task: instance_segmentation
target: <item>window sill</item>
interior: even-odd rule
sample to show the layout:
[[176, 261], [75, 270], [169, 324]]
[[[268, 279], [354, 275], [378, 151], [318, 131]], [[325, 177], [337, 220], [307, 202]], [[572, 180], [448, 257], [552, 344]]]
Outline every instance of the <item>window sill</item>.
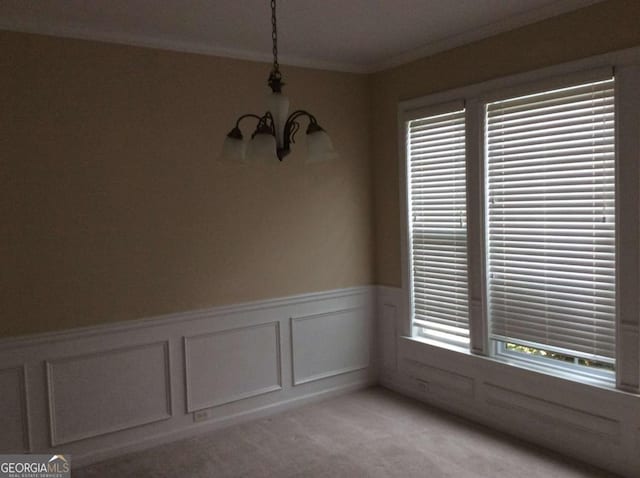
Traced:
[[432, 347], [439, 349], [455, 352], [470, 356], [473, 355], [469, 350], [468, 346], [459, 346], [451, 343], [447, 343], [441, 342], [435, 340], [420, 336], [401, 336], [400, 338], [403, 340], [414, 342]]
[[[431, 359], [448, 361], [454, 359], [453, 352], [468, 364], [461, 367], [474, 368], [467, 375], [483, 374], [481, 371], [485, 366], [489, 368], [507, 368], [511, 371], [531, 377], [538, 376], [543, 376], [558, 379], [578, 385], [595, 388], [617, 394], [636, 398], [640, 398], [640, 392], [629, 391], [616, 388], [615, 380], [596, 377], [591, 377], [566, 371], [556, 370], [549, 367], [526, 363], [522, 360], [501, 356], [485, 356], [472, 353], [467, 349], [437, 342], [421, 337], [401, 336], [399, 347], [414, 345], [414, 352], [410, 355], [415, 355], [415, 346], [428, 348]], [[444, 354], [441, 358], [437, 358], [431, 352]], [[459, 373], [461, 364], [457, 363], [456, 368]], [[479, 362], [485, 365], [480, 367]]]
[[532, 359], [511, 356], [507, 354], [500, 353], [490, 357], [486, 357], [496, 362], [521, 369], [562, 379], [582, 384], [588, 385], [613, 391], [621, 391], [616, 388], [615, 378], [613, 374], [609, 377], [594, 375], [578, 370], [572, 370], [551, 364], [544, 364]]

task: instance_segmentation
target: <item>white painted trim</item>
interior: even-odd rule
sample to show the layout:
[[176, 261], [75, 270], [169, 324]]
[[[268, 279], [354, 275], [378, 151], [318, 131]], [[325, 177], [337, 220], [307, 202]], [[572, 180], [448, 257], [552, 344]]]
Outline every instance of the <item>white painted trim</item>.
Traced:
[[[184, 364], [186, 401], [186, 413], [192, 413], [200, 410], [212, 408], [268, 393], [282, 390], [282, 373], [281, 354], [280, 323], [276, 321], [259, 323], [246, 326], [187, 336], [183, 337]], [[224, 400], [212, 401], [196, 406], [192, 402], [192, 395], [189, 376], [190, 365], [189, 354], [189, 340], [193, 339], [233, 333], [244, 330], [256, 328], [268, 327], [273, 326], [275, 333], [276, 347], [277, 355], [276, 362], [278, 381], [277, 385], [272, 386], [232, 396]]]
[[[306, 57], [299, 57], [283, 55], [279, 57], [280, 64], [314, 69], [365, 74], [383, 71], [441, 52], [448, 50], [549, 18], [597, 3], [603, 0], [557, 0], [539, 8], [516, 15], [473, 29], [441, 39], [378, 62], [366, 64], [357, 62], [334, 62]], [[142, 34], [130, 34], [112, 31], [102, 31], [76, 26], [55, 26], [25, 21], [17, 22], [0, 21], [0, 29], [28, 33], [47, 35], [59, 37], [128, 45], [132, 46], [206, 55], [258, 62], [272, 63], [272, 52], [260, 52], [229, 47], [203, 42], [164, 38]]]
[[[466, 351], [460, 352], [428, 344], [418, 339], [401, 336], [397, 341], [398, 370], [384, 369], [381, 374], [381, 383], [385, 386], [406, 395], [528, 441], [535, 443], [617, 473], [623, 476], [635, 477], [640, 466], [640, 439], [638, 399], [640, 395], [601, 385], [568, 380], [537, 371], [507, 365], [491, 357], [474, 355]], [[378, 287], [378, 303], [401, 304], [403, 299], [401, 288]], [[455, 390], [446, 390], [448, 384], [465, 388], [464, 380], [457, 382], [457, 376], [471, 378], [474, 383], [474, 394], [465, 396]], [[427, 368], [421, 373], [416, 364], [424, 364]]]
[[338, 369], [323, 373], [310, 376], [300, 380], [294, 380], [293, 386], [298, 386], [317, 381], [336, 376], [365, 369], [369, 367], [369, 361], [366, 365], [362, 365]]
[[362, 307], [351, 307], [349, 308], [345, 308], [333, 310], [325, 312], [298, 316], [294, 316], [290, 318], [292, 322], [296, 322], [308, 320], [336, 315], [349, 312], [354, 312], [362, 309]]
[[[273, 60], [272, 53], [268, 51], [262, 52], [226, 47], [218, 45], [195, 41], [162, 38], [143, 34], [129, 34], [118, 32], [93, 30], [79, 27], [57, 26], [38, 24], [27, 22], [14, 23], [0, 20], [0, 29], [18, 32], [53, 36], [57, 37], [124, 45], [130, 46], [204, 55], [270, 64]], [[366, 65], [355, 63], [334, 62], [304, 57], [289, 56], [285, 54], [278, 57], [280, 65], [286, 65], [320, 70], [335, 71], [350, 73], [370, 73], [370, 68]]]
[[152, 317], [117, 322], [50, 332], [4, 338], [0, 339], [0, 351], [16, 347], [20, 347], [78, 339], [132, 331], [136, 329], [178, 324], [205, 319], [211, 319], [232, 314], [239, 314], [252, 311], [272, 309], [280, 307], [296, 305], [318, 301], [336, 299], [359, 295], [365, 295], [370, 292], [372, 286], [360, 286], [355, 287], [308, 293], [272, 299], [260, 300], [196, 310], [156, 316]]
[[385, 298], [389, 296], [395, 296], [400, 288], [396, 286], [380, 285], [376, 285], [378, 286], [375, 286], [379, 297]]
[[[397, 324], [398, 310], [397, 306], [392, 303], [388, 303], [382, 300], [378, 312], [378, 320], [392, 320], [392, 324], [388, 329], [391, 331], [391, 338], [380, 336], [380, 351], [382, 355], [386, 349], [390, 352], [390, 361], [392, 370], [397, 370], [398, 365], [397, 348], [396, 343], [398, 336]], [[386, 330], [387, 328], [382, 326], [384, 324], [379, 324], [379, 333]], [[381, 360], [382, 367], [386, 367], [385, 366], [383, 357]], [[389, 315], [387, 315], [381, 310], [385, 310], [389, 311]], [[385, 346], [385, 343], [391, 343], [390, 351], [388, 345]]]
[[[416, 103], [406, 107], [398, 107], [397, 115], [398, 149], [398, 159], [400, 196], [399, 200], [400, 208], [400, 249], [401, 273], [402, 309], [407, 313], [402, 318], [400, 331], [396, 329], [399, 335], [409, 336], [413, 335], [412, 319], [413, 315], [412, 280], [411, 272], [409, 207], [408, 198], [409, 171], [407, 167], [408, 151], [407, 135], [409, 122], [406, 118], [406, 112], [424, 108], [424, 104]], [[436, 104], [446, 104], [457, 100], [452, 97]]]
[[584, 411], [578, 408], [539, 398], [529, 394], [524, 394], [496, 384], [486, 382], [482, 385], [485, 389], [485, 402], [490, 406], [511, 410], [524, 415], [531, 415], [554, 426], [575, 430], [579, 433], [589, 433], [594, 435], [599, 439], [607, 439], [619, 444], [620, 438], [620, 424], [618, 420]]
[[74, 466], [83, 466], [118, 456], [142, 450], [183, 439], [192, 437], [222, 429], [231, 426], [262, 418], [287, 411], [298, 407], [369, 387], [376, 384], [374, 380], [361, 380], [350, 384], [337, 386], [308, 393], [304, 395], [232, 414], [197, 424], [193, 428], [177, 430], [169, 433], [150, 436], [134, 443], [118, 444], [111, 447], [94, 450], [86, 454], [73, 454]]
[[457, 99], [445, 103], [430, 105], [413, 109], [405, 110], [403, 112], [403, 122], [409, 122], [418, 119], [446, 114], [458, 111], [465, 109], [465, 99]]
[[23, 433], [23, 453], [31, 453], [30, 426], [29, 427], [30, 420], [27, 379], [27, 373], [26, 364], [21, 364], [23, 365], [12, 366], [0, 369], [0, 373], [15, 371], [18, 373], [19, 381], [20, 382], [18, 391], [20, 400], [20, 416]]
[[517, 82], [516, 84], [492, 89], [485, 92], [477, 97], [480, 104], [490, 103], [515, 97], [538, 93], [542, 91], [566, 88], [584, 83], [595, 82], [610, 80], [614, 74], [613, 64], [587, 69], [583, 69], [556, 75], [552, 74], [544, 78], [539, 78], [530, 82]]
[[21, 366], [22, 370], [22, 391], [21, 389], [23, 403], [22, 416], [24, 422], [23, 425], [23, 429], [25, 434], [24, 441], [25, 452], [30, 453], [32, 452], [31, 427], [32, 420], [30, 412], [30, 396], [28, 383], [28, 373], [26, 363]]
[[640, 241], [640, 228], [638, 222], [640, 215], [640, 168], [638, 162], [640, 154], [640, 96], [637, 91], [640, 80], [640, 61], [633, 65], [626, 65], [616, 69], [615, 93], [616, 155], [616, 284], [616, 349], [617, 361], [616, 380], [619, 388], [636, 393], [640, 391], [640, 256], [637, 245]]
[[[469, 249], [469, 296], [471, 309], [470, 324], [471, 345], [473, 352], [482, 355], [489, 355], [488, 336], [488, 306], [486, 268], [486, 229], [485, 158], [481, 132], [483, 128], [482, 105], [500, 98], [603, 79], [616, 72], [616, 206], [617, 318], [617, 388], [636, 394], [640, 389], [640, 321], [638, 313], [640, 292], [640, 255], [634, 252], [640, 236], [637, 220], [640, 203], [638, 199], [638, 169], [637, 158], [640, 148], [637, 131], [640, 123], [640, 97], [635, 86], [640, 75], [640, 47], [627, 49], [505, 77], [399, 102], [397, 112], [400, 179], [400, 223], [402, 278], [402, 290], [406, 301], [411, 301], [411, 291], [408, 207], [406, 117], [416, 111], [428, 112], [430, 107], [440, 108], [444, 104], [463, 100], [477, 111], [467, 116], [467, 188], [468, 198], [470, 216], [481, 219], [468, 230], [468, 240], [476, 249]], [[411, 307], [404, 318], [405, 336], [411, 336]], [[625, 322], [633, 327], [622, 327]]]
[[428, 365], [413, 359], [404, 359], [402, 364], [409, 367], [410, 373], [413, 378], [419, 382], [427, 384], [427, 386], [434, 385], [450, 392], [458, 398], [470, 399], [474, 399], [476, 394], [476, 386], [475, 379], [471, 376], [450, 371], [444, 368]]
[[[290, 368], [293, 358], [289, 353], [287, 328], [293, 313], [304, 317], [336, 314], [336, 310], [356, 310], [357, 323], [372, 332], [375, 327], [375, 310], [373, 305], [377, 290], [375, 286], [363, 286], [247, 303], [126, 322], [6, 339], [0, 344], [0, 360], [5, 366], [24, 370], [23, 384], [12, 375], [12, 384], [26, 391], [15, 390], [15, 394], [24, 393], [24, 413], [28, 414], [29, 451], [53, 451], [61, 447], [74, 456], [74, 464], [89, 463], [108, 456], [165, 442], [287, 409], [302, 403], [373, 384], [376, 380], [372, 348], [373, 334], [352, 334], [342, 346], [352, 345], [362, 351], [362, 355], [349, 355], [349, 362], [330, 361], [326, 369], [352, 365], [363, 357], [365, 346], [371, 363], [364, 369], [336, 371], [302, 387], [293, 387], [283, 373]], [[222, 334], [257, 327], [270, 327], [264, 330], [270, 361], [279, 368], [268, 367], [272, 374], [268, 384], [257, 380], [255, 387], [268, 387], [245, 395], [243, 387], [223, 389], [214, 381], [216, 395], [202, 395], [202, 402], [220, 397], [227, 398], [235, 394], [226, 404], [216, 403], [205, 421], [195, 423], [188, 406], [188, 386], [185, 349], [185, 338], [188, 353], [188, 338]], [[106, 424], [73, 422], [74, 403], [64, 402], [64, 410], [56, 401], [60, 396], [59, 386], [74, 386], [68, 362], [89, 358], [98, 369], [102, 366], [101, 355], [154, 346], [147, 357], [155, 372], [149, 381], [155, 391], [152, 397], [149, 391], [134, 385], [121, 396], [135, 404], [148, 398], [154, 409], [137, 407], [134, 414], [114, 405], [116, 416]], [[96, 407], [101, 407], [101, 396], [89, 390], [84, 397], [65, 388], [65, 400], [89, 403]], [[321, 342], [317, 351], [320, 357], [332, 357], [334, 344]], [[270, 393], [269, 386], [278, 381], [278, 393]], [[118, 369], [107, 365], [108, 372], [118, 373]], [[87, 366], [82, 369], [84, 375], [93, 373]], [[62, 382], [57, 382], [58, 373], [64, 373]], [[22, 444], [18, 442], [15, 450], [20, 450]], [[205, 371], [208, 363], [201, 363]], [[239, 367], [252, 367], [243, 363]]]
[[329, 317], [344, 313], [360, 311], [364, 311], [364, 307], [353, 307], [334, 310], [326, 312], [293, 317], [290, 317], [290, 331], [291, 361], [292, 384], [294, 387], [313, 382], [332, 377], [368, 368], [371, 363], [371, 358], [370, 353], [366, 364], [361, 364], [350, 367], [346, 367], [309, 376], [302, 379], [297, 379], [295, 371], [294, 349], [295, 345], [294, 334], [294, 324], [298, 322], [326, 317]]
[[[169, 347], [169, 340], [153, 342], [103, 350], [91, 353], [68, 356], [53, 360], [45, 360], [49, 424], [50, 443], [52, 447], [109, 434], [153, 423], [170, 419], [172, 415], [171, 373]], [[68, 438], [63, 441], [58, 438], [57, 433], [55, 407], [55, 390], [53, 380], [53, 365], [70, 362], [89, 357], [100, 357], [131, 350], [139, 350], [152, 347], [162, 345], [164, 353], [166, 413], [157, 417], [153, 417], [142, 421], [135, 421], [114, 427], [110, 427], [102, 430], [95, 430]]]
[[580, 0], [565, 0], [550, 3], [540, 8], [509, 17], [500, 21], [494, 22], [479, 28], [453, 35], [392, 57], [384, 61], [368, 66], [367, 72], [378, 72], [391, 69], [441, 52], [465, 45], [534, 23], [597, 3], [603, 0], [592, 0], [586, 3]]
[[485, 248], [487, 240], [486, 229], [486, 197], [485, 193], [486, 175], [484, 147], [482, 132], [484, 128], [484, 118], [483, 109], [478, 99], [471, 99], [466, 102], [466, 115], [465, 120], [467, 127], [466, 131], [467, 225], [467, 250], [469, 317], [469, 326], [470, 348], [472, 352], [481, 355], [489, 355], [489, 346], [487, 320], [487, 296], [486, 285], [487, 281]]
[[640, 63], [640, 46], [607, 53], [569, 62], [558, 64], [543, 68], [472, 84], [423, 96], [400, 101], [398, 105], [398, 114], [418, 108], [445, 103], [463, 98], [468, 99], [472, 97], [481, 97], [495, 91], [518, 87], [520, 84], [525, 86], [534, 82], [557, 79], [569, 75], [579, 75], [583, 72], [603, 68], [610, 68], [614, 65], [618, 67]]

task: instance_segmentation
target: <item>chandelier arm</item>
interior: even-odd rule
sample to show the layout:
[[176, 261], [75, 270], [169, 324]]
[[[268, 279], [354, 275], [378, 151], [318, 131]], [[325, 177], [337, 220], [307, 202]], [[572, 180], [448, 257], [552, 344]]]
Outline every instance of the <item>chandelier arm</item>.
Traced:
[[316, 124], [318, 122], [317, 121], [314, 115], [305, 110], [297, 110], [292, 113], [288, 116], [287, 122], [295, 120], [299, 117], [302, 116], [306, 116], [310, 119], [310, 123]]
[[244, 114], [239, 117], [236, 122], [235, 128], [239, 129], [240, 122], [244, 119], [250, 117], [257, 119], [259, 122], [263, 118], [255, 114]]
[[300, 127], [300, 123], [296, 121], [293, 121], [291, 125], [290, 139], [290, 143], [293, 144], [295, 143], [295, 136], [298, 131], [299, 131]]
[[[266, 128], [273, 129], [274, 127], [274, 120], [272, 115], [270, 111], [267, 111], [262, 117], [258, 117], [259, 119], [256, 129], [257, 130], [261, 128]], [[275, 135], [275, 130], [274, 133]]]
[[294, 136], [299, 128], [298, 118], [304, 116], [308, 117], [310, 124], [317, 125], [317, 120], [312, 114], [304, 110], [297, 110], [290, 114], [286, 121], [284, 128], [283, 147], [278, 149], [278, 157], [282, 160], [290, 151], [290, 147], [294, 140]]
[[268, 110], [262, 117], [254, 116], [260, 119], [259, 120], [255, 130], [252, 135], [252, 139], [258, 134], [269, 134], [275, 137], [275, 129], [273, 117], [271, 113]]

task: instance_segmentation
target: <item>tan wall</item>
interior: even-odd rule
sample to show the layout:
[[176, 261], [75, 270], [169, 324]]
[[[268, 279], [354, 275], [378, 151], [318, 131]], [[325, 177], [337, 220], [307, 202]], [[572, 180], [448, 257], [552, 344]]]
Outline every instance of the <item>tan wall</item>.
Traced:
[[[0, 31], [0, 215], [0, 300], [1, 306], [0, 337], [123, 320], [252, 300], [373, 283], [400, 286], [399, 204], [396, 109], [397, 101], [640, 44], [640, 2], [617, 0], [602, 3], [436, 55], [370, 77], [285, 67], [286, 91], [295, 106], [310, 109], [329, 130], [341, 155], [341, 161], [307, 167], [302, 161], [303, 143], [281, 164], [243, 168], [214, 162], [224, 137], [238, 114], [263, 106], [269, 65], [196, 55]], [[375, 192], [375, 229], [370, 185]]]
[[240, 113], [263, 109], [269, 65], [188, 54], [0, 31], [0, 215], [0, 298], [1, 308], [0, 337], [151, 316], [244, 301], [373, 283], [372, 208], [368, 128], [369, 100], [366, 76], [283, 67], [292, 106], [311, 110], [331, 134], [342, 158], [330, 164], [304, 165], [302, 139], [285, 163], [244, 168], [214, 162], [225, 136]]
[[602, 2], [586, 8], [502, 34], [471, 44], [425, 58], [407, 65], [373, 75], [371, 86], [372, 96], [372, 114], [375, 119], [371, 131], [376, 220], [375, 230], [376, 244], [376, 283], [384, 285], [401, 286], [398, 167], [397, 108], [398, 101], [426, 95], [507, 75], [514, 74], [615, 50], [640, 45], [640, 0]]

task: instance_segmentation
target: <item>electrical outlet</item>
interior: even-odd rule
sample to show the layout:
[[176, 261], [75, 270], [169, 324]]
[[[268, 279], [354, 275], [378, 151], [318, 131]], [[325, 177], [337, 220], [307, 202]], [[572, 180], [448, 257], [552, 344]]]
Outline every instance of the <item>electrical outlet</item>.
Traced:
[[200, 422], [208, 420], [210, 417], [209, 411], [207, 410], [200, 410], [195, 412], [194, 411], [193, 418], [194, 422]]

